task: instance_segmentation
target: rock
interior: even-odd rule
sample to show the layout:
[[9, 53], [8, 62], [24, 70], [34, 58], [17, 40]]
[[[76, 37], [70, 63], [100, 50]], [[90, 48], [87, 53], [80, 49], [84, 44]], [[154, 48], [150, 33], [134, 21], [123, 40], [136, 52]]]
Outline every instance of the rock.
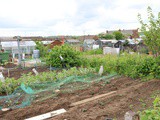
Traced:
[[58, 89], [54, 91], [56, 92], [54, 93], [59, 93], [61, 91]]
[[133, 120], [133, 116], [135, 115], [135, 112], [129, 111], [127, 112], [126, 112], [124, 116], [124, 120]]

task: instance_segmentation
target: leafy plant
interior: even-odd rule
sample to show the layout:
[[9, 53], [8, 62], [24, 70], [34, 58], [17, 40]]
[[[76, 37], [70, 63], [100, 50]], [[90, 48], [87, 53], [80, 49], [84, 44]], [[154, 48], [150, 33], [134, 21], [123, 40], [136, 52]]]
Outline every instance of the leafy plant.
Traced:
[[97, 55], [86, 57], [85, 58], [86, 62], [83, 62], [83, 64], [88, 64], [86, 65], [94, 68], [98, 71], [101, 65], [103, 65], [104, 69], [104, 73], [110, 73], [115, 72], [121, 74], [119, 75], [124, 75], [133, 78], [141, 78], [148, 79], [159, 78], [160, 72], [160, 62], [158, 58], [155, 58], [150, 56], [144, 55], [139, 55], [135, 54], [131, 55], [129, 54], [125, 54], [120, 56], [108, 55]]
[[153, 108], [152, 109], [144, 110], [143, 113], [142, 111], [140, 115], [141, 119], [142, 120], [159, 120], [160, 118], [160, 98], [158, 97], [154, 100], [153, 104]]
[[84, 55], [92, 55], [103, 54], [103, 50], [101, 49], [92, 49], [94, 50], [89, 50], [82, 53]]
[[153, 14], [151, 7], [149, 7], [147, 8], [148, 16], [148, 23], [144, 23], [144, 21], [142, 19], [140, 14], [138, 14], [138, 18], [141, 25], [141, 30], [144, 34], [144, 35], [143, 39], [145, 43], [148, 47], [153, 53], [155, 56], [159, 56], [160, 54], [160, 33], [159, 35], [160, 29], [160, 11], [158, 14], [157, 20]]
[[105, 33], [107, 34], [99, 34], [98, 37], [102, 39], [111, 40], [109, 39], [114, 39], [116, 37], [112, 34], [111, 34]]
[[114, 33], [113, 31], [113, 35], [114, 35], [116, 40], [120, 40], [124, 39], [124, 35], [119, 31], [115, 31]]
[[46, 61], [48, 65], [50, 65], [54, 67], [60, 68], [64, 67], [68, 67], [81, 66], [82, 61], [80, 57], [79, 56], [79, 52], [75, 51], [71, 46], [67, 45], [64, 45], [60, 46], [56, 46], [51, 50], [47, 56], [47, 61]]
[[45, 58], [48, 52], [49, 46], [44, 46], [44, 45], [41, 41], [37, 41], [35, 42], [36, 44], [36, 50], [37, 48], [40, 52], [40, 57], [44, 58], [44, 56]]
[[72, 76], [77, 76], [75, 75], [81, 76], [85, 75], [96, 72], [94, 68], [81, 68], [81, 67], [77, 69], [78, 68], [74, 67], [72, 68], [71, 68], [67, 70], [62, 70], [62, 71], [57, 73], [56, 71], [47, 72], [43, 72], [40, 74], [36, 76], [32, 75], [30, 74], [32, 73], [24, 74], [20, 77], [20, 78], [16, 80], [13, 78], [6, 78], [5, 83], [2, 83], [0, 80], [0, 93], [12, 93], [15, 89], [19, 87], [21, 83], [23, 83], [27, 85], [30, 85], [34, 83], [38, 83], [53, 82], [57, 80], [61, 80], [67, 77]]

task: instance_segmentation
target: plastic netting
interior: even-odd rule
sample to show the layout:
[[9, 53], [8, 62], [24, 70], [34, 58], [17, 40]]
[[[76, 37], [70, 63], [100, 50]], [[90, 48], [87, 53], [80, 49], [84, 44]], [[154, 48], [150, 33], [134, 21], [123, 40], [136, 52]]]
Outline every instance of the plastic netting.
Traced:
[[59, 91], [64, 93], [67, 92], [73, 92], [76, 90], [84, 89], [88, 87], [93, 83], [101, 81], [109, 82], [111, 78], [117, 76], [116, 72], [107, 76], [100, 76], [96, 74], [90, 74], [83, 76], [71, 76], [61, 80], [57, 80], [53, 82], [39, 83], [35, 83], [28, 85], [23, 84], [23, 83], [10, 95], [4, 96], [0, 96], [0, 109], [5, 108], [12, 108], [10, 109], [22, 108], [29, 105], [34, 102], [40, 101], [56, 96]]

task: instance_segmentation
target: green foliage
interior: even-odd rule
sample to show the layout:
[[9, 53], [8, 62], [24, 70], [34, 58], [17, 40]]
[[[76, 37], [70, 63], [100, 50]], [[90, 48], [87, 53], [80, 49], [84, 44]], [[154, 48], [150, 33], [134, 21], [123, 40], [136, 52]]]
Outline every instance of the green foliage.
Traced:
[[11, 93], [18, 87], [19, 87], [20, 84], [23, 83], [27, 85], [29, 85], [35, 83], [42, 83], [54, 81], [63, 79], [70, 76], [77, 76], [75, 75], [80, 76], [85, 75], [96, 72], [94, 68], [78, 68], [74, 67], [67, 70], [63, 69], [62, 71], [57, 73], [56, 71], [47, 72], [43, 72], [40, 74], [36, 76], [32, 75], [30, 74], [32, 73], [24, 74], [20, 77], [20, 78], [16, 80], [13, 78], [6, 78], [5, 83], [2, 83], [0, 80], [0, 93]]
[[152, 56], [143, 55], [131, 54], [133, 55], [127, 54], [125, 54], [120, 56], [108, 55], [99, 55], [93, 56], [93, 55], [86, 58], [86, 62], [83, 63], [86, 64], [86, 65], [94, 68], [98, 71], [101, 65], [105, 66], [104, 67], [104, 72], [106, 73], [110, 73], [115, 72], [121, 75], [124, 75], [133, 78], [143, 78], [144, 80], [149, 79], [156, 78], [160, 78], [160, 61], [158, 58], [150, 57]]
[[98, 34], [99, 38], [104, 39], [108, 39], [106, 40], [113, 39], [114, 39], [114, 35], [112, 34], [99, 34], [99, 36]]
[[49, 46], [44, 46], [42, 42], [41, 41], [37, 41], [35, 42], [36, 44], [36, 50], [37, 48], [40, 52], [40, 57], [44, 58], [44, 56], [45, 58], [48, 52]]
[[84, 55], [90, 55], [103, 54], [103, 50], [101, 49], [92, 49], [94, 50], [89, 50], [82, 53]]
[[141, 116], [141, 120], [159, 120], [160, 118], [160, 97], [158, 97], [154, 100], [153, 104], [153, 108], [151, 109], [145, 110], [141, 113], [140, 118]]
[[119, 31], [115, 31], [114, 33], [113, 31], [113, 35], [114, 35], [116, 40], [120, 40], [124, 39], [124, 35]]
[[103, 37], [103, 38], [108, 40], [109, 39], [114, 39], [114, 35], [110, 34], [105, 34]]
[[157, 20], [153, 14], [152, 10], [149, 6], [147, 9], [148, 15], [148, 21], [149, 22], [145, 23], [144, 22], [142, 19], [140, 14], [138, 14], [138, 18], [141, 25], [141, 32], [143, 32], [145, 36], [143, 38], [144, 42], [148, 47], [154, 54], [156, 56], [158, 56], [160, 53], [160, 33], [159, 35], [160, 31], [160, 11], [158, 14]]
[[[47, 64], [52, 66], [55, 67], [60, 68], [64, 67], [68, 67], [81, 66], [82, 61], [80, 57], [79, 56], [79, 52], [74, 50], [71, 46], [67, 45], [64, 45], [60, 46], [56, 46], [51, 50], [47, 56], [47, 61], [46, 59]], [[63, 60], [61, 58], [62, 56]]]
[[71, 36], [71, 39], [79, 39], [79, 36]]

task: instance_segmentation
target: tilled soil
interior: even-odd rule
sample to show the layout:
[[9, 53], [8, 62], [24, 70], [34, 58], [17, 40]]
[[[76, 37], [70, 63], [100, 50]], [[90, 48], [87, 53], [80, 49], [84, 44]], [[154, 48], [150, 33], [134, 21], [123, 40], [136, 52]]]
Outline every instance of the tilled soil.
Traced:
[[[4, 77], [6, 77], [18, 79], [19, 78], [24, 74], [32, 73], [34, 76], [33, 70], [32, 72], [33, 67], [27, 68], [19, 68], [15, 67], [17, 68], [14, 68], [10, 69], [12, 68], [8, 69], [6, 66], [5, 68], [7, 69], [3, 70], [2, 74], [3, 72]], [[49, 68], [45, 67], [36, 67], [36, 69], [39, 73], [44, 72], [48, 72], [49, 70]]]
[[[124, 115], [127, 111], [131, 110], [135, 112], [145, 109], [151, 106], [153, 101], [153, 96], [158, 95], [160, 95], [160, 80], [154, 80], [146, 82], [140, 82], [140, 80], [133, 80], [129, 78], [125, 77], [121, 77], [119, 78], [112, 79], [110, 83], [106, 84], [102, 82], [97, 83], [93, 83], [91, 86], [86, 89], [82, 90], [78, 90], [71, 93], [64, 93], [60, 92], [57, 96], [46, 100], [41, 102], [34, 103], [31, 105], [25, 108], [17, 109], [11, 111], [5, 112], [0, 112], [0, 118], [2, 118], [2, 120], [21, 120], [42, 114], [59, 109], [63, 108], [67, 110], [67, 112], [65, 113], [49, 119], [54, 120], [104, 120], [107, 118], [117, 118], [117, 120], [124, 120]], [[74, 107], [70, 107], [70, 104], [81, 100], [102, 94], [107, 93], [112, 91], [117, 91], [117, 93], [88, 102]]]

